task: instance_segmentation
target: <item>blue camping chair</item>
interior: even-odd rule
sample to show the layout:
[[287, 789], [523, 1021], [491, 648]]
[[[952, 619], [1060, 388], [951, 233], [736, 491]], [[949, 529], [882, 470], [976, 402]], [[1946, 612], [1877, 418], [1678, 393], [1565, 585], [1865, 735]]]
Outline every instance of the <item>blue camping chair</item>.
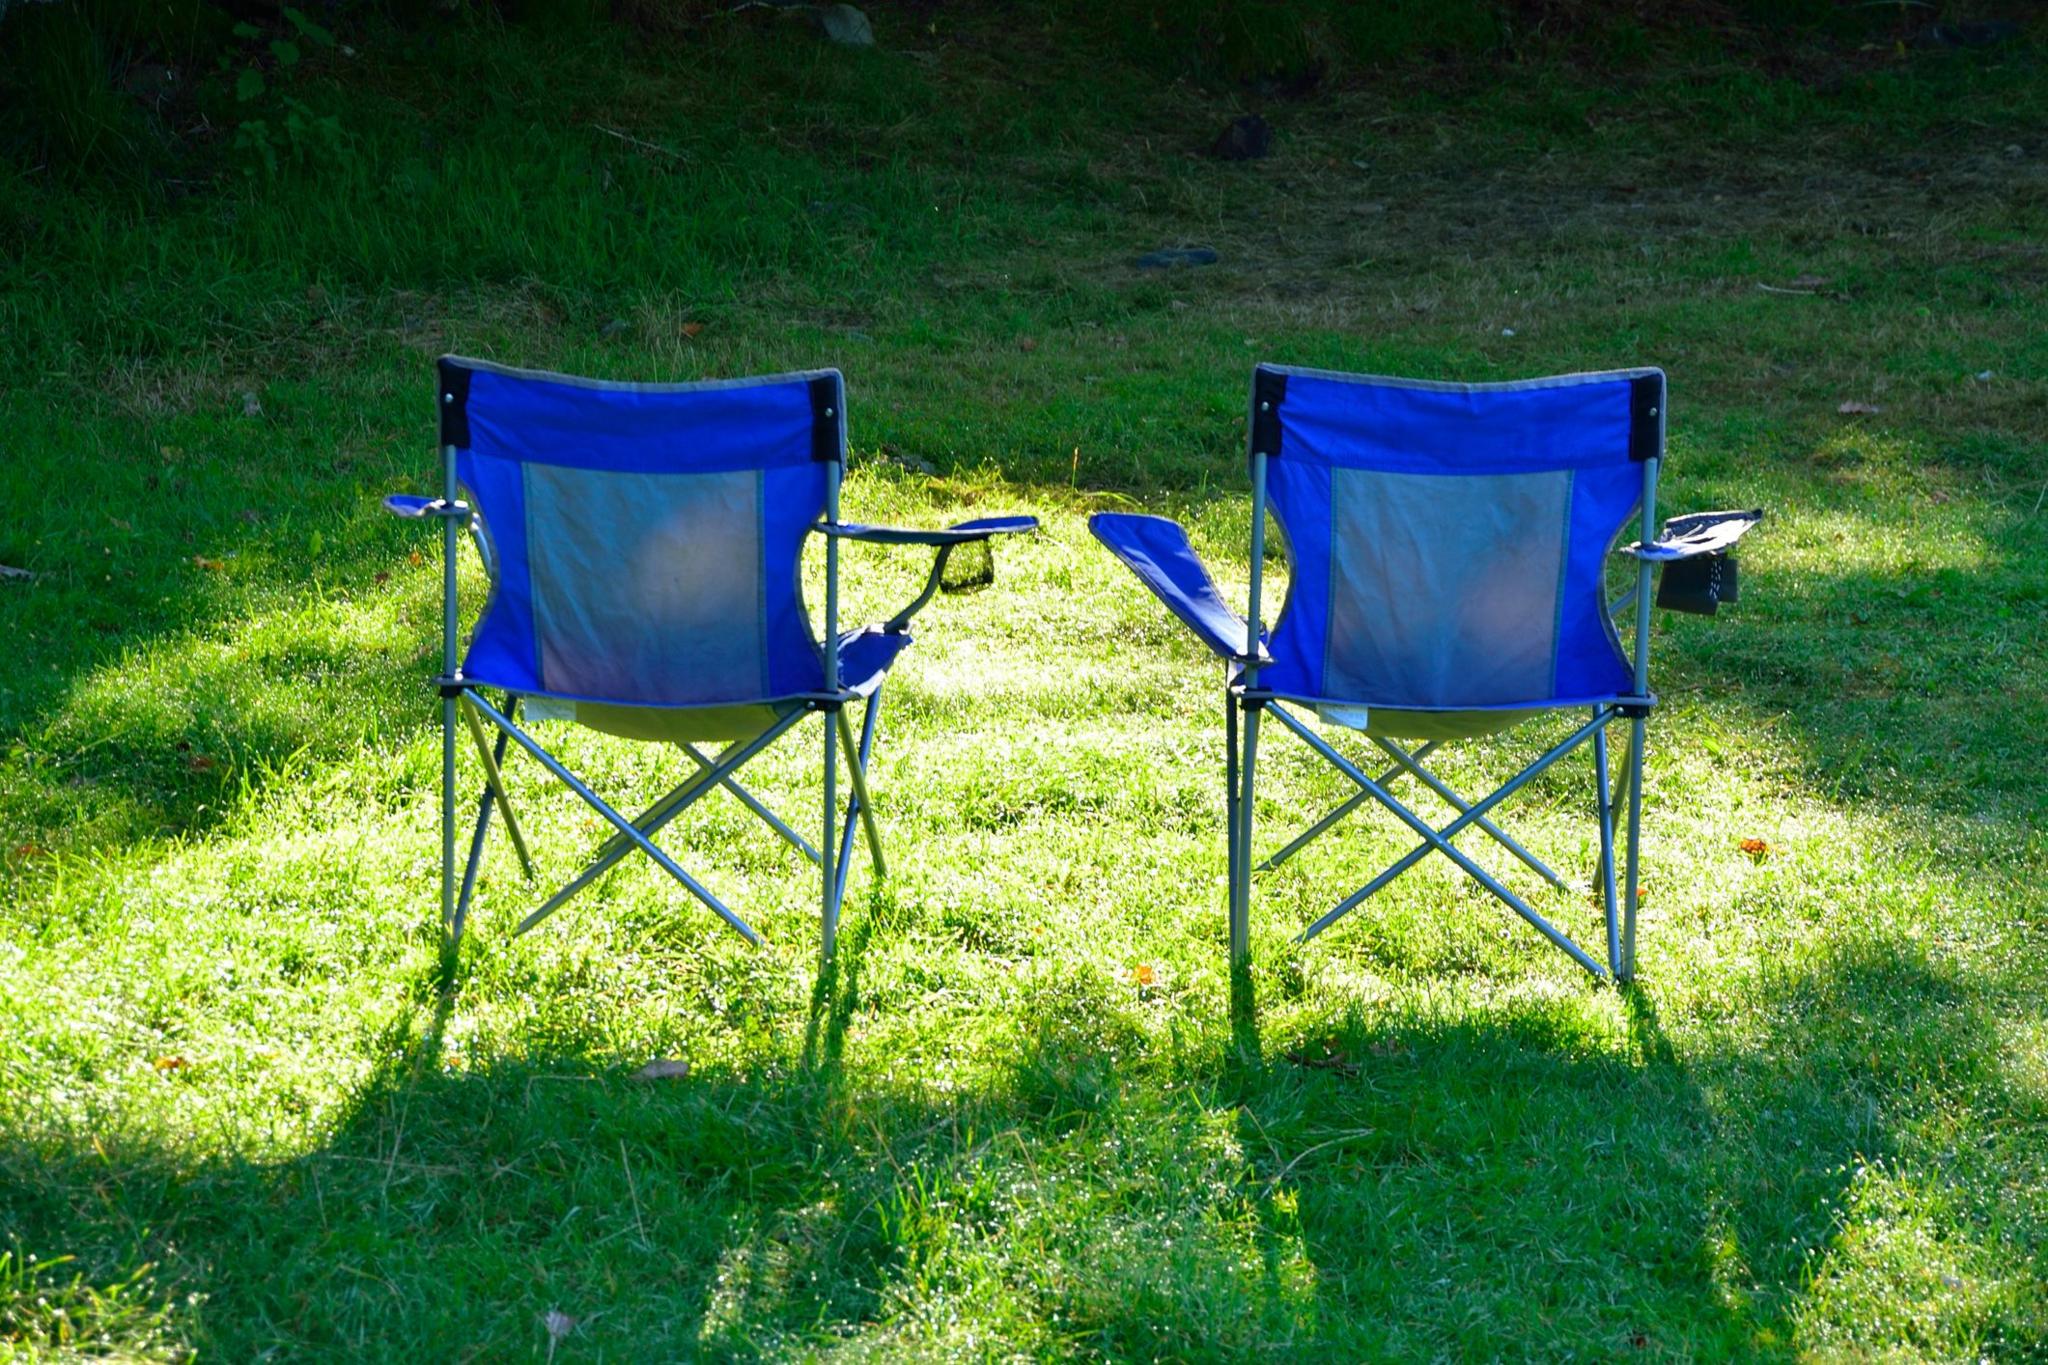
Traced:
[[[886, 870], [865, 780], [888, 669], [911, 640], [909, 621], [938, 591], [978, 586], [993, 575], [987, 540], [1036, 527], [1029, 516], [970, 521], [940, 532], [842, 524], [837, 508], [847, 449], [843, 379], [834, 369], [730, 381], [656, 385], [606, 383], [446, 356], [438, 363], [442, 497], [391, 496], [385, 505], [402, 517], [439, 519], [443, 530], [442, 915], [450, 943], [459, 941], [495, 808], [529, 879], [533, 865], [502, 781], [508, 742], [517, 744], [617, 830], [593, 861], [517, 926], [522, 934], [637, 849], [754, 944], [759, 934], [652, 841], [656, 833], [711, 791], [729, 792], [821, 870], [822, 953], [832, 954], [857, 819], [863, 827], [876, 876]], [[563, 719], [618, 736], [677, 744], [696, 766], [689, 779], [630, 821], [582, 782], [514, 718]], [[823, 838], [815, 847], [736, 780], [737, 770], [813, 713], [823, 716]], [[921, 595], [886, 622], [842, 633], [838, 628], [840, 540], [935, 548], [934, 564]], [[457, 549], [459, 529], [468, 528], [492, 589], [464, 654], [458, 659]], [[459, 884], [457, 876], [457, 723], [472, 736], [485, 779]], [[800, 584], [802, 551], [811, 532], [826, 536], [823, 643], [813, 635]], [[852, 793], [842, 817], [836, 803], [837, 758], [845, 755]], [[977, 572], [950, 572], [960, 547], [977, 546]], [[857, 746], [846, 709], [865, 702]], [[698, 745], [724, 743], [714, 758]]]
[[[1160, 517], [1100, 513], [1090, 529], [1226, 663], [1229, 930], [1233, 961], [1247, 958], [1255, 776], [1261, 718], [1269, 714], [1358, 787], [1356, 793], [1258, 866], [1273, 869], [1371, 798], [1421, 836], [1415, 848], [1307, 927], [1299, 940], [1313, 938], [1432, 852], [1439, 851], [1595, 976], [1633, 977], [1645, 722], [1656, 702], [1649, 683], [1650, 566], [1668, 563], [1660, 604], [1707, 613], [1734, 596], [1734, 563], [1725, 553], [1762, 513], [1712, 513], [1677, 519], [1650, 541], [1665, 428], [1665, 376], [1655, 368], [1471, 386], [1260, 365], [1254, 375], [1250, 429], [1252, 520], [1249, 625], [1227, 606], [1178, 525]], [[1497, 806], [1586, 741], [1592, 740], [1606, 937], [1604, 966], [1453, 842], [1476, 827], [1557, 888], [1566, 882], [1488, 817]], [[1501, 731], [1540, 712], [1581, 709], [1586, 721], [1482, 800], [1466, 801], [1421, 762], [1441, 744]], [[1262, 622], [1265, 521], [1270, 508], [1282, 530], [1290, 566], [1289, 593], [1270, 635]], [[1394, 764], [1375, 777], [1353, 763], [1289, 708], [1362, 733]], [[1610, 602], [1603, 572], [1610, 552], [1639, 507], [1644, 540], [1622, 550], [1637, 561], [1634, 587]], [[1456, 809], [1449, 824], [1435, 828], [1387, 790], [1408, 774]], [[1607, 727], [1625, 719], [1632, 730], [1617, 792], [1610, 784]], [[1615, 808], [1628, 807], [1626, 895], [1616, 895]], [[1632, 609], [1632, 649], [1625, 653], [1616, 618]]]

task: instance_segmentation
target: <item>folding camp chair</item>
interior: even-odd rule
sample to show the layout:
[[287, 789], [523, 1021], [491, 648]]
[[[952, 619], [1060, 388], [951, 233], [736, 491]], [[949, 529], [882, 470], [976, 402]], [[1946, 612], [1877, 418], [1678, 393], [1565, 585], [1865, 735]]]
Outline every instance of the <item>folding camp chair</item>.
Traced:
[[[1229, 931], [1233, 960], [1247, 957], [1256, 761], [1261, 720], [1268, 714], [1356, 785], [1356, 793], [1258, 866], [1273, 869], [1369, 799], [1384, 806], [1423, 841], [1304, 930], [1299, 942], [1319, 934], [1429, 854], [1438, 850], [1595, 976], [1628, 980], [1634, 972], [1645, 724], [1656, 700], [1649, 687], [1650, 566], [1667, 561], [1665, 603], [1705, 613], [1733, 596], [1734, 570], [1725, 553], [1761, 512], [1712, 513], [1674, 521], [1661, 539], [1649, 541], [1665, 427], [1665, 376], [1655, 368], [1461, 386], [1260, 365], [1254, 373], [1250, 433], [1252, 494], [1250, 627], [1225, 604], [1180, 527], [1164, 518], [1102, 513], [1091, 530], [1226, 663]], [[1499, 805], [1587, 740], [1592, 741], [1606, 942], [1604, 966], [1453, 842], [1476, 827], [1557, 888], [1565, 880], [1489, 818]], [[1583, 709], [1588, 719], [1482, 800], [1467, 801], [1421, 761], [1442, 744], [1500, 731], [1544, 711]], [[1262, 619], [1265, 522], [1270, 508], [1283, 532], [1290, 568], [1288, 597], [1269, 637]], [[1290, 707], [1360, 732], [1393, 762], [1377, 776], [1349, 760]], [[1639, 506], [1645, 541], [1622, 551], [1636, 558], [1634, 588], [1607, 600], [1606, 558]], [[1458, 812], [1436, 828], [1388, 791], [1406, 774]], [[1631, 732], [1618, 792], [1609, 782], [1608, 726], [1625, 719]], [[1616, 894], [1615, 810], [1627, 802], [1626, 893]], [[1624, 653], [1615, 618], [1633, 607], [1633, 656]]]
[[[875, 875], [886, 870], [866, 783], [887, 670], [910, 641], [909, 621], [939, 590], [978, 586], [992, 576], [989, 538], [1035, 527], [1029, 516], [970, 521], [940, 532], [841, 524], [838, 505], [847, 447], [842, 376], [834, 369], [730, 381], [656, 385], [607, 383], [447, 357], [438, 362], [442, 497], [391, 496], [385, 504], [401, 517], [439, 519], [443, 531], [442, 916], [450, 942], [459, 941], [495, 809], [529, 878], [533, 867], [500, 772], [511, 742], [527, 752], [617, 831], [592, 862], [517, 926], [522, 934], [637, 848], [752, 943], [758, 933], [652, 841], [657, 833], [709, 792], [725, 790], [821, 869], [822, 953], [832, 954], [857, 820], [864, 828]], [[583, 783], [514, 717], [567, 720], [618, 736], [677, 744], [695, 765], [689, 779], [630, 821]], [[886, 622], [841, 634], [838, 627], [840, 540], [934, 547], [934, 564], [921, 595]], [[813, 713], [823, 716], [823, 837], [815, 847], [736, 780], [738, 770]], [[490, 581], [490, 596], [458, 661], [457, 541], [467, 527]], [[472, 736], [484, 775], [465, 865], [457, 881], [457, 726]], [[824, 644], [813, 636], [799, 577], [808, 533], [825, 535]], [[852, 792], [842, 817], [836, 805], [837, 756], [845, 754]], [[953, 553], [966, 545], [977, 571], [955, 575]], [[857, 745], [846, 708], [865, 701]], [[698, 745], [724, 743], [714, 758]]]

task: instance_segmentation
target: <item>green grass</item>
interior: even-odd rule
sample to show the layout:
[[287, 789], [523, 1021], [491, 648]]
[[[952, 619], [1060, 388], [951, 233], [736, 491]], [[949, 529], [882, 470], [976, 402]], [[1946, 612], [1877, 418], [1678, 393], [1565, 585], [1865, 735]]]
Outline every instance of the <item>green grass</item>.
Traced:
[[[85, 184], [25, 168], [0, 189], [0, 562], [34, 572], [0, 598], [0, 1359], [1399, 1358], [2048, 1359], [2048, 777], [2048, 444], [2042, 49], [1812, 56], [1792, 76], [1682, 53], [1594, 68], [1549, 57], [1351, 77], [1305, 102], [1270, 101], [1276, 156], [1242, 166], [1192, 156], [1250, 97], [1164, 78], [951, 9], [877, 12], [881, 50], [850, 54], [775, 22], [707, 21], [685, 40], [456, 26], [311, 62], [294, 96], [341, 121], [348, 147], [246, 178], [222, 141], [150, 180]], [[1436, 859], [1307, 949], [1290, 933], [1407, 844], [1387, 820], [1357, 819], [1259, 888], [1251, 1018], [1232, 1022], [1223, 941], [1220, 706], [1207, 657], [1085, 535], [1089, 510], [1136, 506], [1181, 515], [1233, 594], [1246, 580], [1243, 390], [1255, 359], [1477, 379], [1650, 361], [1673, 380], [1667, 508], [1765, 505], [1739, 605], [1712, 621], [1659, 617], [1640, 990], [1599, 989]], [[839, 970], [818, 982], [812, 879], [728, 801], [689, 816], [670, 844], [771, 937], [754, 952], [633, 863], [526, 938], [505, 936], [535, 897], [497, 847], [452, 989], [439, 989], [433, 547], [375, 502], [433, 479], [430, 357], [445, 349], [613, 376], [681, 378], [833, 363], [849, 376], [853, 515], [923, 524], [1014, 509], [1042, 517], [1042, 535], [1001, 547], [996, 588], [934, 605], [895, 679], [874, 780], [892, 877], [856, 872]], [[1585, 763], [1537, 782], [1508, 823], [1578, 876], [1592, 864]], [[544, 878], [567, 875], [601, 835], [528, 764], [511, 771]], [[569, 733], [561, 748], [627, 806], [679, 778], [677, 756]], [[1338, 799], [1335, 777], [1276, 740], [1261, 774], [1265, 839]], [[850, 555], [854, 614], [889, 610], [917, 585], [914, 556]], [[809, 827], [809, 743], [763, 760], [759, 790]], [[1142, 276], [1131, 257], [1185, 241], [1219, 248], [1216, 268]], [[1491, 741], [1445, 766], [1474, 787], [1511, 770], [1514, 745]], [[1591, 906], [1554, 893], [1537, 902], [1590, 934]], [[688, 1058], [686, 1080], [631, 1080], [652, 1057]]]

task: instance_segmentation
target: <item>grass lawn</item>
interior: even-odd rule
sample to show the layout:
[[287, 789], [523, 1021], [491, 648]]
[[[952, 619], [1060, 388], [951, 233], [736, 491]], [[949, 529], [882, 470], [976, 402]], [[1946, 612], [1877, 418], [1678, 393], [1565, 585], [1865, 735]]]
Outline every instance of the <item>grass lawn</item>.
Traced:
[[[1746, 65], [1709, 50], [1390, 68], [1292, 99], [1161, 77], [1008, 19], [878, 10], [879, 49], [849, 52], [755, 11], [659, 42], [616, 28], [541, 33], [455, 21], [307, 61], [288, 88], [313, 123], [270, 171], [219, 143], [138, 183], [21, 167], [0, 180], [0, 562], [31, 571], [0, 593], [0, 1360], [911, 1358], [2048, 1360], [2048, 504], [2048, 64], [2038, 43]], [[1247, 573], [1243, 394], [1257, 360], [1474, 380], [1654, 362], [1672, 377], [1668, 511], [1764, 505], [1737, 608], [1658, 620], [1639, 989], [1600, 988], [1437, 858], [1305, 949], [1290, 935], [1410, 842], [1389, 818], [1361, 816], [1260, 884], [1253, 919], [1255, 1017], [1232, 1022], [1224, 940], [1222, 732], [1217, 669], [1084, 531], [1093, 509], [1177, 514], [1240, 601]], [[437, 959], [437, 563], [431, 537], [376, 507], [435, 478], [430, 358], [445, 350], [615, 377], [682, 379], [834, 364], [847, 374], [854, 450], [847, 514], [912, 524], [1029, 511], [1044, 531], [1000, 546], [996, 587], [934, 604], [893, 678], [873, 780], [892, 876], [855, 869], [838, 971], [819, 982], [813, 874], [727, 799], [705, 802], [668, 844], [772, 940], [756, 952], [636, 859], [525, 938], [507, 936], [537, 897], [497, 842], [451, 987]], [[1590, 759], [1574, 759], [1509, 807], [1507, 825], [1578, 877], [1593, 869]], [[579, 867], [603, 831], [531, 763], [509, 771], [545, 881]], [[1262, 751], [1262, 846], [1338, 800], [1340, 780], [1276, 735]], [[561, 749], [629, 809], [680, 778], [680, 754], [569, 732]], [[850, 616], [892, 610], [919, 582], [922, 553], [850, 552]], [[765, 760], [757, 789], [810, 829], [816, 745]], [[1270, 159], [1226, 164], [1196, 152], [1252, 106], [1277, 126]], [[1462, 786], [1500, 777], [1541, 727], [1445, 764]], [[1215, 247], [1214, 267], [1141, 273], [1132, 259], [1169, 244]], [[1587, 936], [1591, 904], [1508, 879]], [[650, 1058], [687, 1059], [686, 1079], [633, 1080]]]

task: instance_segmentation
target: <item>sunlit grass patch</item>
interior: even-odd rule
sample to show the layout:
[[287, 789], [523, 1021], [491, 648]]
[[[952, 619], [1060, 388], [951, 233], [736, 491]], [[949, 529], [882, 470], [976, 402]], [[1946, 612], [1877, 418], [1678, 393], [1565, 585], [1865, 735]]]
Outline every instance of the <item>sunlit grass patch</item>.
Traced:
[[[140, 202], [34, 177], [0, 211], [0, 351], [0, 562], [32, 573], [0, 590], [0, 1356], [666, 1359], [2033, 1358], [2044, 1327], [2043, 954], [2048, 517], [2043, 508], [2037, 48], [1859, 57], [1827, 87], [1728, 67], [1583, 72], [1538, 61], [1378, 77], [1264, 105], [1279, 133], [1270, 159], [1224, 165], [1199, 152], [1250, 96], [1064, 55], [1034, 28], [947, 12], [862, 54], [726, 15], [675, 49], [590, 31], [553, 46], [517, 26], [315, 77], [307, 98], [348, 115], [359, 156], [335, 173], [235, 178]], [[1296, 932], [1416, 839], [1367, 810], [1258, 883], [1245, 1017], [1224, 951], [1221, 668], [1088, 535], [1098, 509], [1174, 515], [1236, 603], [1248, 584], [1244, 382], [1259, 359], [1470, 380], [1657, 362], [1673, 381], [1665, 508], [1766, 507], [1743, 553], [1743, 599], [1711, 620], [1658, 615], [1639, 989], [1600, 989], [1436, 856], [1307, 946]], [[1023, 511], [1042, 531], [998, 545], [992, 586], [932, 604], [888, 686], [873, 781], [889, 879], [856, 856], [839, 961], [819, 976], [816, 871], [724, 794], [706, 798], [661, 838], [770, 940], [757, 952], [636, 858], [519, 939], [509, 932], [609, 831], [523, 758], [509, 772], [539, 876], [493, 843], [461, 956], [444, 978], [438, 940], [437, 546], [377, 500], [434, 485], [429, 359], [444, 349], [616, 378], [687, 379], [835, 365], [847, 374], [853, 452], [846, 515], [917, 526]], [[1484, 840], [1468, 851], [1578, 935], [1597, 936], [1591, 760], [1575, 754], [1498, 813], [1575, 885], [1556, 892]], [[637, 810], [690, 771], [675, 751], [542, 724], [610, 801]], [[1350, 794], [1343, 779], [1279, 735], [1262, 748], [1261, 854]], [[745, 771], [765, 802], [817, 837], [814, 720]], [[919, 591], [924, 551], [848, 552], [846, 622], [882, 619]], [[1490, 789], [1562, 721], [1444, 755], [1460, 789]], [[1177, 243], [1214, 245], [1215, 267], [1141, 273], [1138, 253]]]

